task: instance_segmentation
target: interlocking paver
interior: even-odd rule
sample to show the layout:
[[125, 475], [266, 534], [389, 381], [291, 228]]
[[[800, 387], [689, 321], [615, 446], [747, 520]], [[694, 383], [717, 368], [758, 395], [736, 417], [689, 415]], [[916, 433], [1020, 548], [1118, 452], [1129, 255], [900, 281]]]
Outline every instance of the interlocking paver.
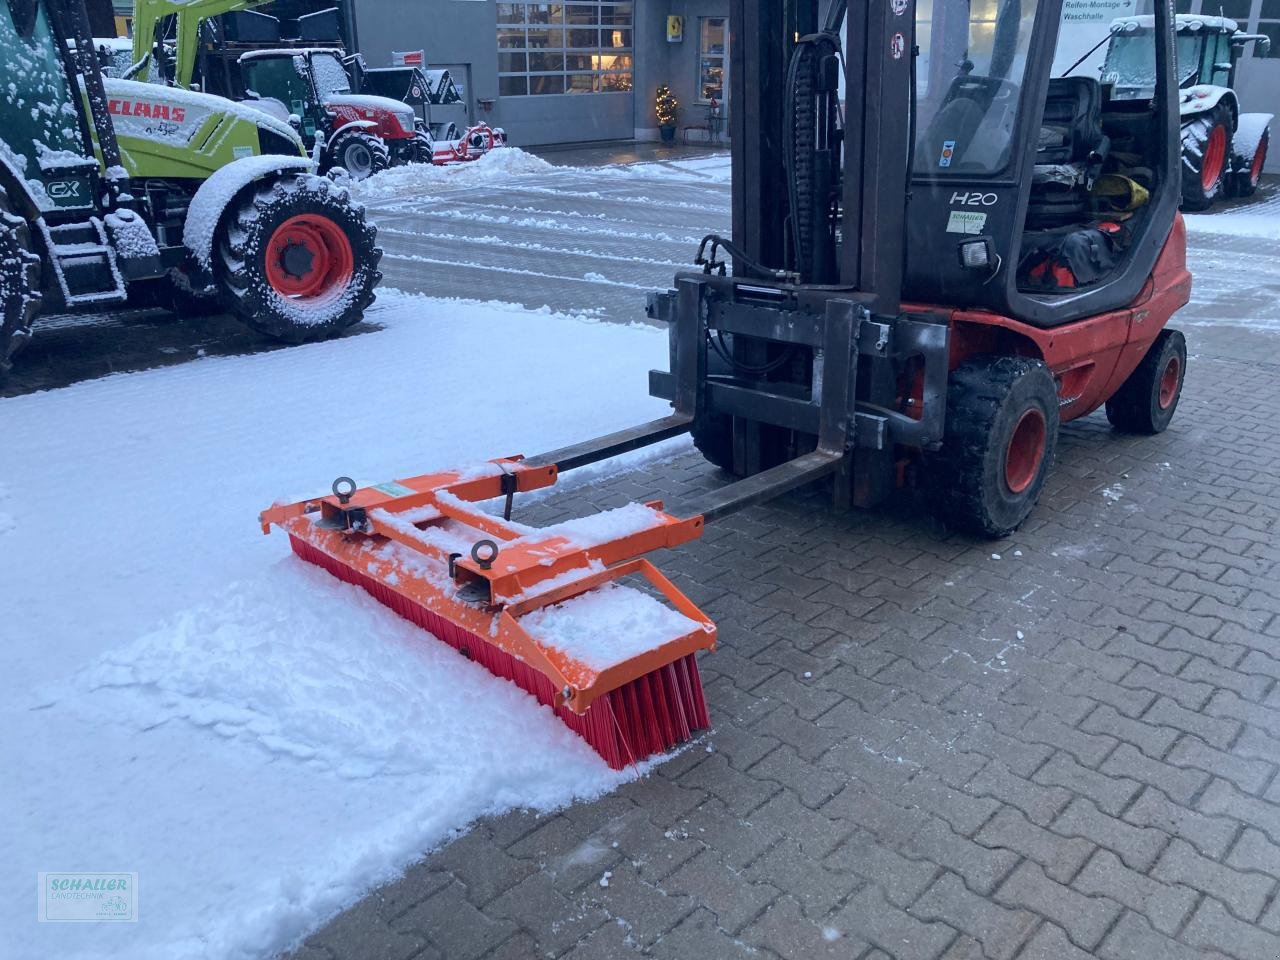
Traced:
[[1051, 920], [1065, 930], [1073, 943], [1087, 949], [1094, 948], [1120, 913], [1120, 905], [1103, 897], [1084, 895], [1048, 877], [1039, 865], [1025, 860], [1004, 882], [994, 896], [996, 900], [1007, 905], [1024, 908]]
[[1142, 784], [1130, 778], [1112, 776], [1078, 765], [1071, 756], [1060, 752], [1050, 759], [1035, 775], [1034, 779], [1039, 783], [1069, 787], [1078, 795], [1088, 797], [1102, 810], [1113, 815], [1119, 814], [1142, 788]]
[[1005, 960], [1014, 956], [1038, 921], [1036, 916], [1025, 910], [1007, 908], [967, 889], [961, 877], [949, 872], [944, 874], [909, 908], [912, 914], [925, 921], [941, 921], [970, 935], [981, 944], [981, 953], [995, 960]]
[[1088, 895], [1105, 897], [1141, 914], [1158, 930], [1173, 936], [1199, 899], [1197, 892], [1188, 887], [1160, 882], [1143, 873], [1128, 868], [1109, 850], [1099, 849], [1071, 883], [1075, 888]]
[[1100, 846], [1113, 850], [1130, 868], [1146, 872], [1169, 841], [1169, 835], [1159, 830], [1136, 826], [1102, 812], [1090, 799], [1078, 798], [1053, 822], [1052, 829], [1065, 836], [1085, 838]]
[[[1124, 814], [1124, 819], [1137, 825], [1154, 827], [1168, 834], [1186, 839], [1206, 856], [1217, 857], [1223, 855], [1234, 839], [1238, 826], [1235, 822], [1220, 816], [1208, 816], [1174, 803], [1158, 789], [1148, 786]], [[1200, 809], [1206, 809], [1202, 800]]]
[[1156, 786], [1176, 802], [1190, 806], [1194, 799], [1211, 779], [1208, 773], [1192, 768], [1175, 766], [1153, 759], [1129, 744], [1123, 742], [1103, 764], [1099, 771], [1113, 777], [1127, 777]]
[[1189, 843], [1175, 838], [1166, 849], [1153, 869], [1152, 876], [1166, 883], [1181, 883], [1214, 897], [1230, 905], [1236, 915], [1248, 921], [1256, 920], [1269, 901], [1276, 884], [1275, 879], [1259, 873], [1244, 872], [1201, 856]]

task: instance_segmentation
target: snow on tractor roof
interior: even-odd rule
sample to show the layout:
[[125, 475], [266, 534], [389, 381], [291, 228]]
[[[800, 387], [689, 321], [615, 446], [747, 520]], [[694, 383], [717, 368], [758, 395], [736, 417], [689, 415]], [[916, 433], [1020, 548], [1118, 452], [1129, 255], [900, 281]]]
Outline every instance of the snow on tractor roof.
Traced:
[[329, 54], [340, 56], [344, 53], [342, 46], [328, 46], [326, 47], [298, 47], [268, 48], [248, 51], [240, 55], [237, 61], [241, 63], [255, 59], [303, 56], [318, 54]]
[[[1239, 28], [1237, 21], [1225, 17], [1194, 14], [1177, 14], [1175, 19], [1177, 32], [1182, 33], [1194, 33], [1203, 30], [1212, 32], [1231, 33], [1238, 32]], [[1154, 29], [1154, 15], [1140, 15], [1117, 18], [1113, 20], [1110, 29], [1112, 33]]]

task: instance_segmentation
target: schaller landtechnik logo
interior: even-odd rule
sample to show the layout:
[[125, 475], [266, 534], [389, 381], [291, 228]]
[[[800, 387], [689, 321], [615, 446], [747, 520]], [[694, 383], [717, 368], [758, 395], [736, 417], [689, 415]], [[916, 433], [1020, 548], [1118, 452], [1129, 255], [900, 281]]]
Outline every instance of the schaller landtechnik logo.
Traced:
[[65, 873], [39, 872], [38, 877], [38, 921], [43, 922], [137, 922], [138, 916], [137, 873]]

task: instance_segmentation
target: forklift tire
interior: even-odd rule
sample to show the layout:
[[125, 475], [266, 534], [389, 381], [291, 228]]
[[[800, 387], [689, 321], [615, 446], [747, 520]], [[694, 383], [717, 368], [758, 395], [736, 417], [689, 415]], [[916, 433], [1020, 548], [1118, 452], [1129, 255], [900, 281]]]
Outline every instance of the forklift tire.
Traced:
[[1232, 175], [1233, 194], [1237, 197], [1246, 198], [1254, 195], [1259, 185], [1268, 154], [1270, 134], [1269, 126], [1263, 132], [1252, 157], [1243, 158], [1240, 166]]
[[215, 235], [214, 272], [225, 308], [248, 326], [271, 338], [294, 344], [330, 338], [359, 321], [375, 297], [374, 288], [382, 276], [377, 268], [382, 252], [375, 244], [376, 228], [365, 219], [362, 208], [350, 200], [347, 190], [324, 177], [308, 174], [286, 173], [250, 184], [233, 200]]
[[31, 325], [41, 306], [41, 259], [33, 250], [29, 226], [25, 220], [13, 213], [4, 191], [0, 188], [0, 377], [9, 370], [13, 359], [30, 340]]
[[990, 538], [1004, 537], [1019, 526], [1035, 506], [1054, 458], [1059, 428], [1058, 394], [1052, 374], [1042, 361], [1019, 356], [982, 356], [965, 361], [951, 375], [948, 388], [945, 437], [941, 451], [930, 464], [934, 498], [941, 519], [949, 525]]
[[356, 129], [339, 134], [328, 147], [326, 168], [340, 167], [346, 170], [355, 181], [363, 180], [388, 168], [390, 161], [388, 148], [383, 140], [360, 129]]
[[1113, 427], [1124, 432], [1153, 435], [1163, 432], [1169, 424], [1177, 408], [1187, 365], [1187, 350], [1184, 336], [1180, 331], [1167, 329], [1161, 331], [1140, 363], [1106, 404], [1106, 415]]
[[1231, 114], [1227, 108], [1221, 106], [1187, 123], [1182, 127], [1182, 209], [1189, 211], [1205, 211], [1223, 194], [1230, 175], [1232, 128]]

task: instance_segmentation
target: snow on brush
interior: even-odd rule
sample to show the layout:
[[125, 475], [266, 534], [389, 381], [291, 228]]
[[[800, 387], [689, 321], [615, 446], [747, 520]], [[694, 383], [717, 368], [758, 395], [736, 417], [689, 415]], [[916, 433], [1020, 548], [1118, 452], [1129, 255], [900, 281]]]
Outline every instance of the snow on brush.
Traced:
[[[667, 362], [666, 334], [500, 305], [431, 300], [384, 292], [369, 317], [374, 333], [251, 356], [212, 358], [0, 401], [0, 434], [7, 438], [0, 521], [0, 624], [4, 624], [5, 668], [0, 674], [0, 767], [9, 773], [0, 794], [0, 925], [3, 957], [241, 960], [278, 953], [479, 816], [515, 807], [548, 809], [611, 789], [623, 780], [548, 711], [348, 586], [292, 556], [283, 535], [261, 536], [256, 513], [267, 505], [326, 492], [333, 477], [348, 473], [363, 485], [519, 452], [532, 453], [663, 415], [667, 405], [647, 396], [647, 370]], [[140, 921], [126, 924], [36, 923], [33, 879], [48, 870], [137, 871]]]
[[556, 648], [595, 671], [602, 671], [703, 627], [701, 623], [690, 619], [664, 605], [653, 597], [634, 588], [615, 583], [608, 584], [556, 605], [534, 611], [521, 618], [520, 623], [531, 636], [545, 646]]

